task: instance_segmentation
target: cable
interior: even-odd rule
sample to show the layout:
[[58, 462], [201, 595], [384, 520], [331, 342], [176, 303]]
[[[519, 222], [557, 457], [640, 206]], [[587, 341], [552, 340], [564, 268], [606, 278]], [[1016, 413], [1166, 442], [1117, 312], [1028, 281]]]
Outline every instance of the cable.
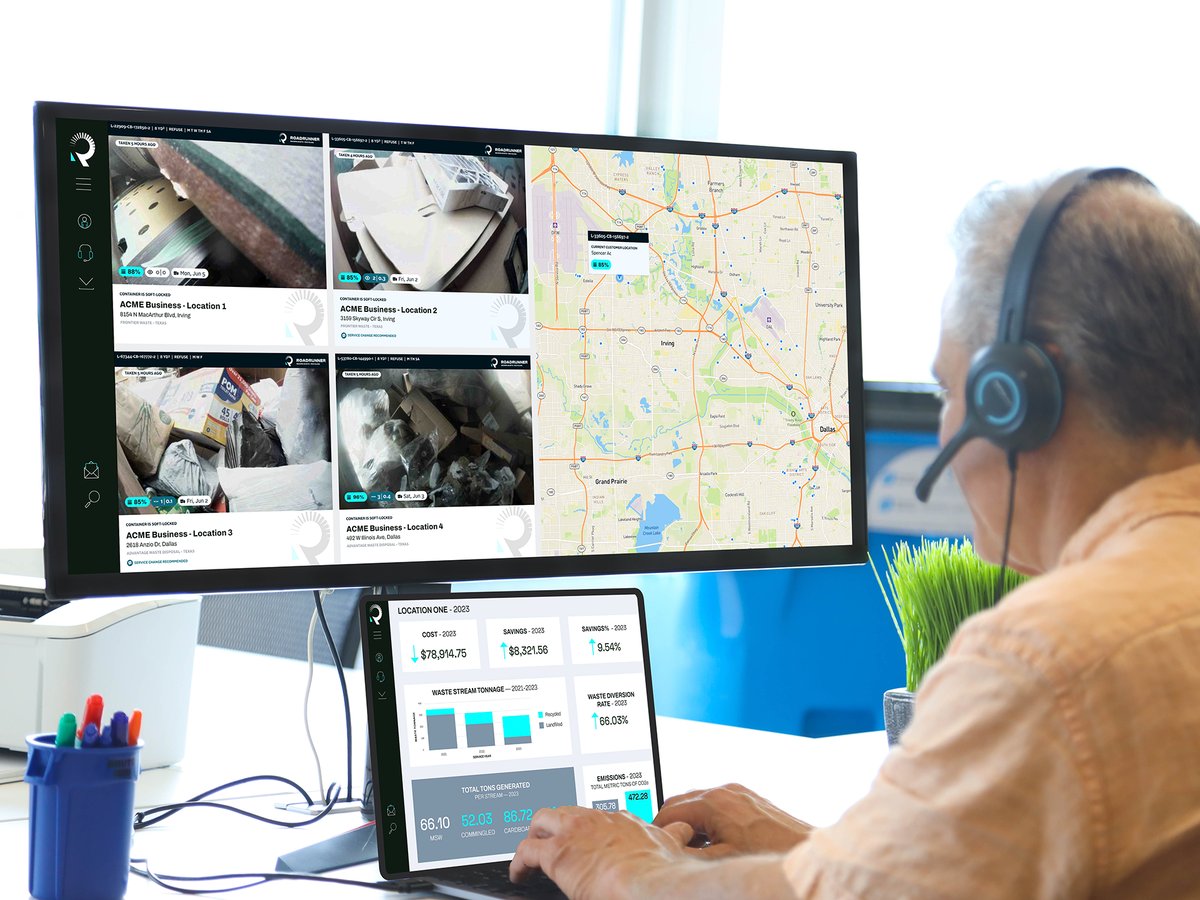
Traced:
[[[177, 876], [153, 873], [146, 858], [130, 859], [130, 872], [144, 878], [165, 889], [190, 895], [224, 893], [240, 890], [278, 880], [307, 880], [397, 892], [407, 892], [427, 886], [421, 883], [370, 882], [294, 873], [240, 873], [206, 876]], [[289, 785], [298, 791], [310, 808], [315, 805], [311, 796], [299, 783], [281, 776], [259, 775], [231, 781], [181, 802], [168, 804], [136, 812], [132, 828], [139, 830], [159, 823], [185, 809], [210, 808], [231, 812], [265, 823], [287, 828], [305, 827], [325, 818], [342, 798], [340, 787], [331, 783], [323, 795], [324, 808], [316, 815], [297, 821], [287, 821], [263, 816], [234, 806], [204, 799], [223, 790], [256, 781], [276, 781]], [[308, 711], [313, 675], [313, 643], [316, 621], [320, 623], [336, 667], [342, 694], [346, 731], [347, 787], [345, 801], [352, 801], [352, 727], [348, 694], [343, 666], [323, 609], [323, 592], [317, 589], [314, 593], [315, 607], [309, 625], [307, 640], [308, 677], [304, 701], [304, 722], [306, 735], [316, 763], [319, 783], [323, 783], [323, 772], [309, 723]], [[219, 888], [186, 888], [169, 882], [227, 881], [233, 879], [252, 879], [251, 883]], [[142, 863], [140, 870], [134, 863]]]
[[318, 779], [318, 788], [325, 783], [320, 758], [311, 732], [309, 720], [309, 702], [314, 670], [314, 639], [315, 627], [318, 620], [317, 612], [315, 608], [310, 618], [307, 636], [307, 678], [304, 696], [303, 719], [307, 739], [315, 761]]
[[1004, 531], [1001, 561], [994, 590], [993, 605], [998, 603], [1003, 593], [1003, 588], [1007, 567], [1011, 535], [1014, 517], [1018, 451], [1010, 450], [1007, 457], [1010, 476], [1010, 480], [1006, 521]]
[[[201, 876], [182, 876], [153, 872], [146, 858], [131, 858], [129, 869], [131, 873], [147, 879], [158, 886], [176, 892], [191, 895], [225, 893], [259, 886], [270, 881], [311, 881], [367, 888], [383, 891], [406, 893], [418, 890], [426, 890], [430, 886], [425, 882], [392, 882], [382, 881], [372, 882], [299, 873], [277, 872], [255, 873], [235, 873]], [[191, 888], [178, 886], [169, 882], [190, 882], [221, 881], [233, 879], [255, 879], [251, 883], [220, 888]], [[143, 868], [136, 867], [139, 862]]]
[[326, 619], [323, 608], [323, 590], [315, 590], [314, 595], [316, 611], [334, 661], [340, 684], [343, 699], [346, 737], [346, 766], [347, 772], [345, 801], [353, 801], [352, 780], [352, 726], [348, 692], [342, 663]]
[[302, 827], [320, 820], [332, 810], [340, 796], [340, 788], [332, 784], [325, 796], [325, 807], [320, 813], [300, 821], [289, 821], [269, 818], [223, 803], [212, 802], [204, 799], [223, 790], [256, 781], [277, 781], [293, 787], [302, 795], [309, 806], [314, 805], [311, 797], [302, 786], [288, 778], [272, 775], [257, 775], [231, 781], [197, 795], [186, 801], [159, 806], [136, 812], [134, 816], [133, 827], [135, 831], [157, 824], [185, 809], [194, 808], [214, 808], [236, 813], [262, 822], [288, 828]]

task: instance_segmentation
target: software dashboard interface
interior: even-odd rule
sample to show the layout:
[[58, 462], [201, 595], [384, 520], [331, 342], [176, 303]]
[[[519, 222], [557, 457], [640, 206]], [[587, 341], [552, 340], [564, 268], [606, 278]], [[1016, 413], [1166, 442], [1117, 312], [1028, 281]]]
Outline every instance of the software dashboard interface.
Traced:
[[446, 596], [433, 598], [364, 600], [363, 611], [378, 833], [384, 873], [391, 874], [510, 859], [538, 808], [572, 805], [630, 813], [651, 822], [661, 799], [643, 618], [637, 592]]
[[302, 131], [172, 123], [167, 113], [161, 122], [55, 119], [69, 573], [130, 573], [838, 546], [852, 544], [848, 312], [847, 219], [843, 161], [734, 154], [718, 144], [704, 154], [572, 145], [438, 136]]

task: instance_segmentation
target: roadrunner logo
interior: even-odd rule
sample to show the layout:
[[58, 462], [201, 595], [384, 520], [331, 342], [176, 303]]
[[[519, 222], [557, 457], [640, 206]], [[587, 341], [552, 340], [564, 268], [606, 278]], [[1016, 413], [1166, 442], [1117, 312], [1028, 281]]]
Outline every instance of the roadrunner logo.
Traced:
[[516, 340], [524, 333], [527, 321], [525, 306], [521, 299], [515, 295], [501, 295], [492, 303], [491, 310], [493, 322], [509, 348], [513, 348], [517, 346]]
[[293, 553], [302, 555], [310, 565], [318, 564], [320, 555], [329, 547], [331, 535], [329, 525], [322, 516], [312, 510], [298, 515], [293, 521], [291, 531], [293, 542]]
[[291, 293], [284, 307], [291, 317], [291, 323], [305, 345], [313, 345], [313, 335], [323, 326], [325, 313], [323, 303], [315, 292], [307, 290], [301, 290]]
[[513, 557], [520, 557], [522, 548], [526, 546], [532, 537], [533, 526], [531, 517], [525, 509], [517, 507], [509, 507], [504, 510], [498, 518], [497, 522], [501, 539], [507, 546]]
[[85, 132], [79, 132], [71, 137], [70, 142], [71, 149], [69, 155], [71, 160], [86, 168], [89, 167], [89, 161], [94, 154], [96, 149], [95, 139], [89, 134]]

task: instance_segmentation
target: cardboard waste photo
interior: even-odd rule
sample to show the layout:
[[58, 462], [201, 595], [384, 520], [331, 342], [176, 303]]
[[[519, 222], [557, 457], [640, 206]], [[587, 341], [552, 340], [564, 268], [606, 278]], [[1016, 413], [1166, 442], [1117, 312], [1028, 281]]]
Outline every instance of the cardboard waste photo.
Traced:
[[524, 367], [497, 371], [490, 368], [437, 368], [433, 358], [408, 357], [405, 361], [381, 356], [338, 359], [339, 492], [341, 509], [493, 506], [534, 503], [529, 360], [519, 360]]
[[129, 515], [296, 511], [333, 508], [330, 442], [328, 370], [324, 357], [315, 357], [302, 367], [291, 357], [250, 360], [255, 363], [278, 362], [279, 366], [244, 365], [237, 354], [225, 354], [224, 364], [197, 367], [124, 363], [114, 369], [120, 514]]

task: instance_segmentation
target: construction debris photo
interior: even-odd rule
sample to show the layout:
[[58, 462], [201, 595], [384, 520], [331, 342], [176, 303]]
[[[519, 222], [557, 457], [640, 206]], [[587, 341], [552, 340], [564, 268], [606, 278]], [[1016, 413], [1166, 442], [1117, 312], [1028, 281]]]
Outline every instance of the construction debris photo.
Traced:
[[328, 374], [327, 365], [308, 368], [221, 366], [194, 368], [125, 365], [115, 368], [115, 388], [120, 514], [125, 515], [292, 511], [332, 508]]
[[342, 509], [489, 506], [533, 503], [532, 429], [529, 366], [509, 369], [387, 367], [387, 357], [373, 357], [370, 363], [339, 357], [337, 387], [340, 495]]

